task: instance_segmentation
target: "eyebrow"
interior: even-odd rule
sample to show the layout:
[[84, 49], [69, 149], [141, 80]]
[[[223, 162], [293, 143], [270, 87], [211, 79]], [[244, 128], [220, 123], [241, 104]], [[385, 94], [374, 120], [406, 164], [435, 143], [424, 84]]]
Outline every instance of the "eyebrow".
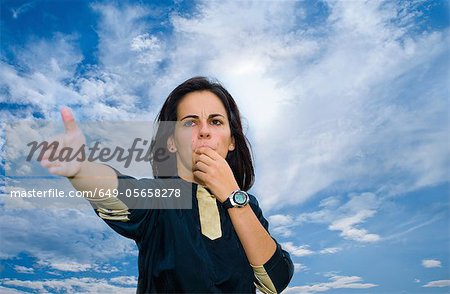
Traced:
[[[197, 115], [189, 114], [191, 115], [188, 115], [184, 117], [179, 121], [181, 121], [187, 118], [192, 118], [197, 119], [200, 117]], [[209, 119], [212, 118], [219, 116], [223, 117], [224, 119], [225, 117], [225, 116], [221, 114], [210, 114], [208, 117]]]

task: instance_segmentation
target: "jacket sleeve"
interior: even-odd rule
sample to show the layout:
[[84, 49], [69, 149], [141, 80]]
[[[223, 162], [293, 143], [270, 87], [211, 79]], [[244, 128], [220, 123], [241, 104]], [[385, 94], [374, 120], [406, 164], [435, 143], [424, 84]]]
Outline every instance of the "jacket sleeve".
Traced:
[[127, 189], [143, 189], [151, 187], [155, 183], [150, 179], [138, 179], [121, 173], [117, 170], [113, 168], [117, 175], [118, 179], [118, 193], [123, 196], [98, 199], [88, 199], [90, 203], [93, 207], [97, 215], [101, 218], [115, 231], [125, 237], [136, 240], [140, 239], [144, 231], [148, 231], [156, 224], [159, 213], [159, 210], [151, 209], [131, 209], [124, 195]]
[[[279, 293], [287, 287], [293, 275], [294, 269], [293, 263], [288, 252], [284, 250], [278, 242], [272, 237], [276, 244], [276, 250], [272, 257], [263, 265], [259, 266], [251, 265], [254, 273], [254, 283], [257, 288], [264, 293], [268, 294]], [[265, 229], [269, 232], [269, 223], [264, 217], [258, 203], [257, 199], [252, 195], [250, 195], [250, 204], [252, 209]]]

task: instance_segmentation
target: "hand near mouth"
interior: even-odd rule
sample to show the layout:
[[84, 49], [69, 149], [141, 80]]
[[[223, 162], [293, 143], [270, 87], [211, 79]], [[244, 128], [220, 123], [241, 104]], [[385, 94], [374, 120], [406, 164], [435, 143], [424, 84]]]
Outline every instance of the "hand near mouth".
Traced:
[[225, 201], [228, 196], [234, 191], [240, 188], [239, 187], [231, 169], [226, 160], [210, 147], [198, 147], [194, 152], [194, 158], [193, 173], [196, 180], [203, 185], [207, 186], [220, 202]]

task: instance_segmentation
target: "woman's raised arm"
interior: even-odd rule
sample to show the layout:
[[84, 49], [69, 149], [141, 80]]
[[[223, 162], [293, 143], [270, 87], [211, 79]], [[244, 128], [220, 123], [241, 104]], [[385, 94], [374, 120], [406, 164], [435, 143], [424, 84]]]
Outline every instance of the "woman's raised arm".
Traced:
[[[63, 176], [67, 177], [70, 181], [75, 189], [82, 191], [92, 191], [101, 189], [105, 190], [110, 189], [116, 189], [118, 185], [117, 175], [112, 168], [104, 164], [96, 163], [85, 160], [79, 161], [75, 159], [62, 161], [56, 160], [51, 160], [51, 154], [59, 154], [62, 148], [71, 148], [72, 151], [82, 148], [86, 148], [86, 141], [83, 133], [76, 123], [70, 109], [65, 107], [61, 109], [61, 114], [64, 125], [64, 133], [56, 137], [51, 143], [55, 141], [58, 142], [56, 152], [51, 148], [47, 149], [41, 160], [41, 165], [46, 168], [52, 174]], [[96, 198], [97, 194], [92, 197]]]

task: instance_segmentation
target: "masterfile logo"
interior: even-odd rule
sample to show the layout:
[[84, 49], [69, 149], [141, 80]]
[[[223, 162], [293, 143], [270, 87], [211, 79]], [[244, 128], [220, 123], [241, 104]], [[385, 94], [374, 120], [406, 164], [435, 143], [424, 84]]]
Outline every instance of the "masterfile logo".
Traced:
[[[49, 152], [49, 160], [53, 162], [86, 161], [105, 163], [121, 170], [126, 174], [131, 174], [138, 177], [152, 177], [152, 170], [150, 163], [151, 158], [156, 162], [168, 161], [171, 155], [167, 149], [167, 140], [155, 139], [154, 135], [158, 127], [164, 133], [172, 133], [178, 122], [160, 122], [157, 126], [150, 122], [92, 122], [78, 123], [86, 138], [86, 143], [76, 148], [65, 147], [63, 142], [59, 139], [58, 134], [62, 132], [60, 122], [26, 121], [9, 123], [6, 128], [5, 169], [7, 176], [14, 177], [49, 176], [48, 172], [38, 164], [46, 152]], [[176, 176], [173, 169], [162, 170], [160, 175], [166, 177]], [[187, 148], [191, 147], [187, 143]]]
[[[191, 208], [192, 190], [192, 183], [187, 182], [178, 177], [176, 165], [176, 154], [167, 150], [167, 137], [172, 134], [180, 122], [160, 122], [156, 125], [150, 122], [81, 122], [77, 123], [85, 138], [84, 144], [74, 145], [64, 141], [67, 136], [62, 136], [64, 129], [60, 122], [35, 120], [8, 123], [5, 129], [6, 133], [5, 155], [6, 191], [14, 205], [35, 205], [40, 208], [45, 207], [76, 207], [83, 198], [95, 201], [107, 198], [119, 198], [128, 208], [143, 209], [169, 209], [174, 208], [187, 209]], [[76, 191], [69, 180], [65, 177], [54, 175], [41, 165], [43, 158], [57, 165], [75, 161], [81, 162], [85, 161], [106, 164], [124, 175], [122, 183], [127, 183], [120, 189], [104, 189], [100, 188], [90, 191]], [[158, 164], [158, 179], [154, 179], [152, 164]], [[192, 153], [191, 140], [186, 140], [184, 149]], [[96, 180], [101, 181], [101, 175], [92, 175]], [[136, 180], [141, 181], [136, 186]]]
[[[50, 151], [49, 159], [51, 162], [56, 161], [62, 162], [75, 160], [80, 162], [89, 161], [109, 162], [116, 159], [119, 162], [124, 162], [124, 167], [128, 168], [132, 161], [141, 162], [150, 162], [152, 156], [151, 152], [154, 147], [149, 141], [141, 138], [134, 138], [131, 147], [127, 149], [117, 146], [113, 148], [105, 147], [101, 148], [99, 142], [95, 142], [92, 147], [87, 147], [86, 144], [82, 144], [79, 148], [61, 147], [60, 141], [54, 141], [50, 142], [46, 141], [39, 142], [37, 141], [33, 141], [27, 144], [30, 148], [26, 161], [31, 161], [34, 157], [37, 161], [41, 161], [46, 151]], [[161, 162], [169, 159], [168, 149], [160, 147], [155, 150], [153, 157], [155, 161]], [[36, 152], [38, 154], [35, 158]]]

